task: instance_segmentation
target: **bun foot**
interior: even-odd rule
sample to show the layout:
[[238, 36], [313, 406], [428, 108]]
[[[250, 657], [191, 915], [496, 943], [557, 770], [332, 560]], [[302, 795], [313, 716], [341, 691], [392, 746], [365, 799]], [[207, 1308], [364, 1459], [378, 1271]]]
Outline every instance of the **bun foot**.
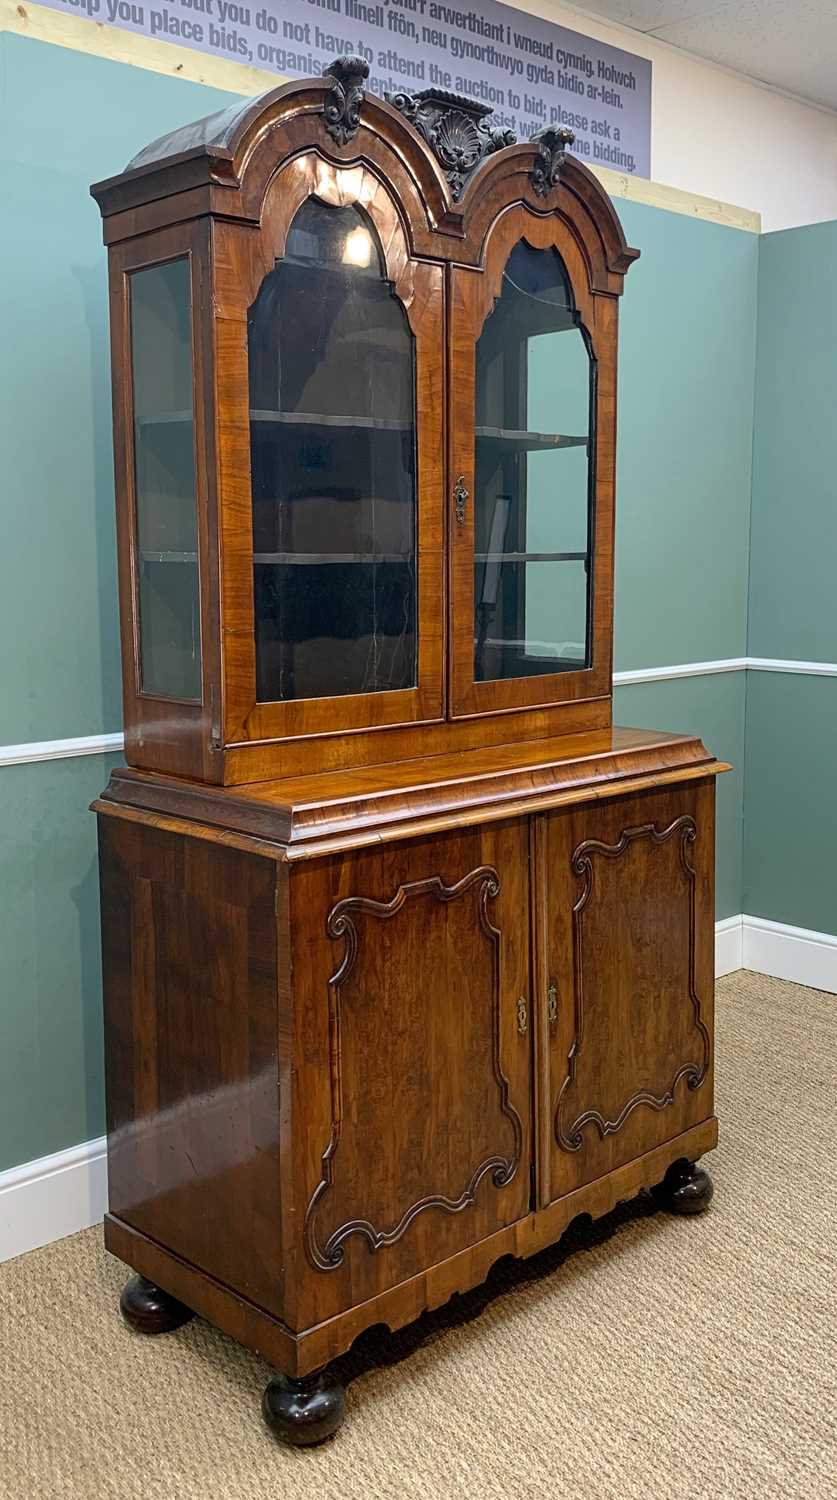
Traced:
[[709, 1207], [714, 1191], [713, 1183], [707, 1171], [693, 1162], [680, 1161], [672, 1164], [656, 1191], [656, 1195], [664, 1208], [671, 1212], [683, 1215], [692, 1215], [702, 1213]]
[[281, 1441], [294, 1446], [315, 1446], [334, 1436], [343, 1421], [345, 1409], [345, 1394], [343, 1386], [329, 1369], [326, 1368], [301, 1378], [294, 1378], [279, 1374], [272, 1378], [265, 1389], [262, 1405], [264, 1419]]
[[194, 1315], [191, 1310], [144, 1277], [135, 1274], [126, 1284], [120, 1297], [120, 1310], [124, 1319], [134, 1330], [147, 1335], [155, 1335], [174, 1330], [190, 1320]]

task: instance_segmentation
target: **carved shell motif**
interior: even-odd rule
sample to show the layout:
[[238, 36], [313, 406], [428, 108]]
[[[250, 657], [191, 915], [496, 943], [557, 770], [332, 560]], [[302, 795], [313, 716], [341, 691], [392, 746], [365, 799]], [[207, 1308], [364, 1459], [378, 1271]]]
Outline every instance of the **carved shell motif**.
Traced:
[[482, 145], [477, 128], [473, 120], [460, 111], [451, 111], [441, 117], [433, 133], [433, 145], [449, 180], [454, 197], [458, 197], [466, 176], [477, 163], [481, 155]]
[[485, 157], [502, 148], [515, 143], [516, 137], [512, 131], [489, 127], [485, 117], [491, 113], [490, 107], [468, 98], [437, 89], [428, 89], [414, 95], [402, 91], [385, 95], [386, 100], [403, 114], [424, 138], [440, 162], [455, 202], [461, 196], [466, 180]]

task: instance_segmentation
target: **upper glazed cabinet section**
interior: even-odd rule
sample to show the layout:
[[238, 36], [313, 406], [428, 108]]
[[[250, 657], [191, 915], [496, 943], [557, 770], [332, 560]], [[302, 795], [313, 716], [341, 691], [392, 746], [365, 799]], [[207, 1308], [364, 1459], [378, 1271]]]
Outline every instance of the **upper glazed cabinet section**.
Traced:
[[124, 174], [92, 189], [103, 213], [110, 260], [118, 532], [127, 759], [138, 767], [230, 783], [386, 761], [609, 724], [617, 301], [632, 252], [603, 189], [571, 152], [569, 132], [549, 130], [518, 146], [475, 102], [432, 91], [380, 100], [364, 92], [366, 63], [349, 57], [333, 64], [322, 79], [291, 84], [167, 136], [138, 155]]

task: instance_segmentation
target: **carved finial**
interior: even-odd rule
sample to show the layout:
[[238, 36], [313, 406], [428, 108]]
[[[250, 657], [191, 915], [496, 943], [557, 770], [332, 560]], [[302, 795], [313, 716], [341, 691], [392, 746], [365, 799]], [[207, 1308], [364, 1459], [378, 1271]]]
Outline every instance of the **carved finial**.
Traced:
[[514, 145], [516, 138], [513, 132], [490, 126], [485, 117], [491, 113], [491, 108], [470, 98], [430, 87], [414, 95], [404, 92], [385, 94], [386, 101], [400, 111], [421, 134], [439, 160], [455, 201], [459, 199], [468, 178], [484, 158], [505, 146]]
[[545, 197], [557, 185], [562, 167], [566, 159], [566, 148], [574, 143], [575, 137], [573, 130], [563, 126], [556, 129], [550, 125], [533, 134], [530, 142], [538, 146], [538, 154], [532, 169], [531, 178], [534, 191], [538, 196]]
[[336, 59], [323, 70], [323, 76], [333, 80], [331, 89], [326, 97], [324, 108], [326, 128], [337, 144], [343, 146], [354, 137], [358, 130], [360, 109], [364, 99], [363, 83], [369, 75], [369, 63], [362, 57], [355, 54], [348, 54]]

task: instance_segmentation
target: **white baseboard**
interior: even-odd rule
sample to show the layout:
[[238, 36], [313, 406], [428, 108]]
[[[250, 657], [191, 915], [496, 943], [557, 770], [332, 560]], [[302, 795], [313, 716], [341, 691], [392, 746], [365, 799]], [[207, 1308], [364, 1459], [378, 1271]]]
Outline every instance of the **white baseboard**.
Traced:
[[102, 1220], [107, 1204], [107, 1174], [106, 1139], [101, 1137], [0, 1173], [0, 1262], [91, 1226]]
[[[0, 1173], [0, 1262], [100, 1222], [107, 1203], [106, 1141], [103, 1137]], [[719, 977], [742, 967], [837, 994], [837, 936], [802, 929], [745, 914], [725, 918], [716, 924], [716, 972]]]
[[715, 937], [715, 966], [716, 978], [742, 968], [742, 915], [735, 915], [716, 922]]
[[744, 914], [741, 919], [742, 929], [742, 967], [761, 973], [825, 991], [837, 993], [837, 936], [797, 927]]
[[837, 936], [793, 926], [746, 914], [725, 919], [716, 923], [716, 973], [718, 977], [742, 968], [828, 992], [837, 993]]

